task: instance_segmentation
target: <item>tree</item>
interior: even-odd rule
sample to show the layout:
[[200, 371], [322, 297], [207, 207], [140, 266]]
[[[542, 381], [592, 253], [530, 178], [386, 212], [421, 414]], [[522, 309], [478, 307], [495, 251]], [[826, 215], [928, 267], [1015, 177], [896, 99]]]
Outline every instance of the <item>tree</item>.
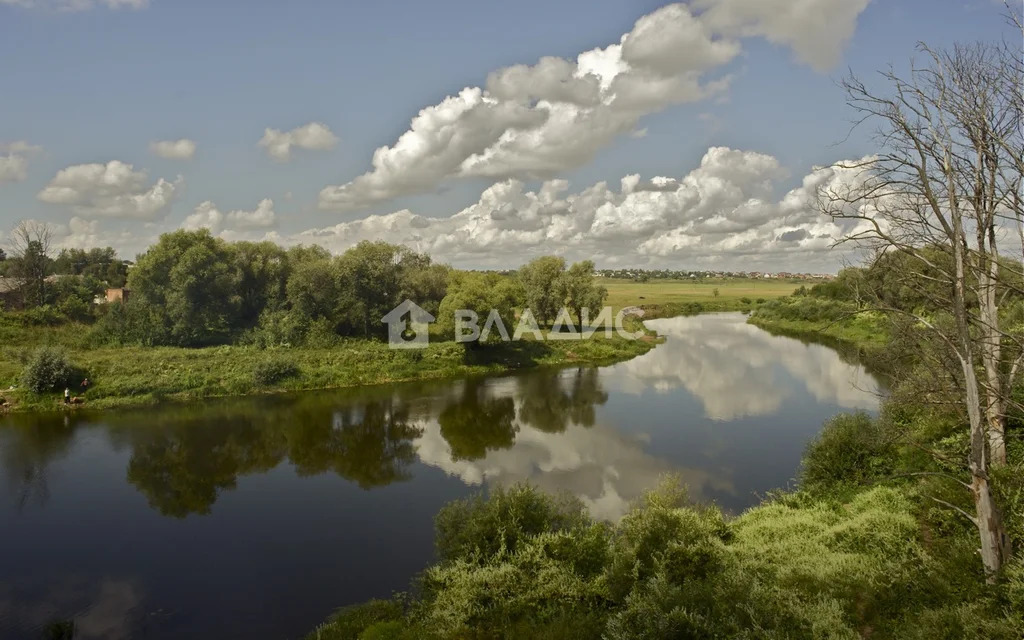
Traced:
[[[872, 158], [835, 167], [849, 178], [822, 189], [818, 197], [825, 214], [859, 222], [849, 239], [884, 254], [901, 256], [895, 276], [927, 299], [928, 312], [894, 307], [875, 296], [876, 309], [911, 317], [919, 328], [922, 347], [933, 346], [931, 360], [944, 372], [947, 392], [958, 396], [969, 425], [968, 470], [975, 514], [965, 513], [978, 528], [983, 565], [991, 580], [1010, 557], [1010, 542], [992, 492], [990, 467], [1006, 463], [1005, 426], [1012, 390], [1024, 361], [1021, 337], [1001, 327], [999, 290], [1007, 286], [1007, 263], [1001, 260], [999, 246], [1004, 226], [1024, 221], [1020, 193], [1024, 172], [1021, 109], [1020, 48], [979, 44], [938, 51], [922, 48], [928, 59], [926, 67], [913, 66], [907, 79], [890, 70], [882, 75], [894, 90], [888, 95], [878, 94], [854, 77], [844, 82], [850, 104], [864, 120], [878, 123], [879, 153]], [[1019, 277], [1020, 264], [1010, 268]]]
[[540, 323], [550, 325], [555, 319], [564, 302], [565, 296], [565, 282], [562, 276], [565, 270], [565, 259], [554, 256], [544, 256], [535, 259], [520, 268], [518, 272], [518, 276], [525, 292], [525, 303]]
[[51, 250], [52, 236], [52, 228], [47, 224], [29, 220], [23, 220], [17, 224], [11, 235], [10, 243], [14, 256], [11, 275], [24, 281], [23, 294], [23, 302], [25, 306], [40, 306], [46, 302], [46, 278], [52, 268]]
[[197, 231], [178, 231], [162, 235], [157, 243], [140, 257], [135, 268], [131, 271], [128, 284], [135, 295], [151, 308], [160, 309], [171, 341], [181, 346], [198, 346], [223, 342], [229, 337], [236, 323], [240, 299], [238, 292], [239, 278], [235, 265], [233, 249], [222, 240], [214, 237], [206, 229]]
[[289, 276], [286, 287], [288, 302], [294, 311], [311, 320], [330, 319], [337, 327], [341, 312], [339, 308], [340, 288], [340, 278], [336, 264], [328, 258], [313, 260], [306, 260], [296, 265]]
[[[495, 309], [509, 336], [515, 331], [515, 310], [523, 304], [524, 296], [521, 286], [517, 280], [491, 273], [459, 272], [453, 274], [448, 288], [448, 292], [439, 307], [438, 325], [445, 333], [454, 333], [457, 311], [472, 311], [477, 315], [479, 328], [483, 329], [488, 317]], [[488, 332], [488, 340], [493, 341], [501, 338], [499, 331], [496, 327]], [[467, 341], [467, 348], [479, 345], [480, 341]]]
[[352, 293], [352, 302], [349, 306], [352, 325], [360, 329], [364, 337], [384, 333], [385, 327], [378, 321], [399, 303], [402, 290], [402, 262], [411, 258], [412, 252], [406, 248], [381, 241], [375, 242], [363, 241], [344, 253], [338, 261], [342, 284]]
[[602, 307], [607, 296], [607, 288], [595, 284], [595, 269], [593, 261], [585, 260], [572, 265], [562, 276], [566, 305], [575, 315], [580, 324], [580, 329], [583, 330], [583, 310], [596, 311]]
[[273, 311], [282, 307], [286, 300], [286, 287], [290, 270], [286, 253], [280, 246], [268, 241], [256, 243], [250, 242], [239, 242], [234, 244], [235, 263], [239, 278], [238, 292], [240, 297], [239, 318], [243, 326], [249, 327], [254, 326], [264, 310]]

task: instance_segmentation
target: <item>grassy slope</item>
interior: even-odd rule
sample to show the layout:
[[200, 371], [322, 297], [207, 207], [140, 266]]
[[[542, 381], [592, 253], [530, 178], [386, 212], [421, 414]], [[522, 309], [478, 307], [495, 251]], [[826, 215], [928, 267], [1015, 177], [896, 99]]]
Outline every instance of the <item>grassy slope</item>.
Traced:
[[[529, 367], [580, 364], [602, 364], [631, 358], [650, 350], [657, 341], [649, 337], [635, 341], [617, 337], [600, 337], [586, 341], [525, 341], [469, 350], [453, 342], [432, 343], [426, 350], [392, 350], [383, 342], [350, 339], [330, 348], [263, 349], [243, 346], [227, 346], [198, 349], [130, 347], [87, 348], [79, 337], [86, 327], [71, 328], [47, 333], [51, 343], [65, 345], [74, 363], [85, 371], [93, 384], [88, 393], [88, 405], [95, 408], [143, 405], [166, 399], [183, 400], [197, 398], [311, 389], [333, 388], [501, 372]], [[23, 360], [29, 350], [27, 340], [12, 348], [8, 342], [0, 355], [0, 390], [19, 384]], [[300, 374], [271, 387], [262, 387], [253, 381], [253, 371], [260, 363], [281, 358], [297, 365]], [[0, 393], [17, 410], [43, 410], [61, 408], [60, 394], [37, 395], [19, 390]]]

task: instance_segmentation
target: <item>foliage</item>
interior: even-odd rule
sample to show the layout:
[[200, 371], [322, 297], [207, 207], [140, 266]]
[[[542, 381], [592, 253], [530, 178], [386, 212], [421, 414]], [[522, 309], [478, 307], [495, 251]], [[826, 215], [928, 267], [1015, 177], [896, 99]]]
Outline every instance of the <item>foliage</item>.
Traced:
[[[618, 640], [672, 639], [681, 637], [796, 638], [1013, 637], [1014, 622], [985, 596], [968, 596], [945, 589], [941, 571], [947, 571], [918, 540], [918, 523], [910, 496], [898, 489], [878, 487], [860, 491], [847, 500], [796, 494], [756, 507], [730, 522], [715, 508], [688, 506], [685, 492], [671, 480], [642, 500], [616, 525], [591, 521], [577, 500], [556, 498], [522, 484], [450, 504], [437, 517], [437, 541], [440, 560], [420, 577], [415, 601], [374, 602], [318, 629], [310, 638], [381, 637], [457, 638], [512, 637], [551, 638], [601, 637]], [[1018, 572], [1008, 577], [1007, 602], [1019, 601], [1024, 583]]]
[[255, 385], [264, 387], [273, 385], [289, 378], [293, 378], [299, 375], [300, 371], [298, 366], [292, 359], [278, 358], [274, 358], [257, 364], [253, 371], [253, 381]]
[[586, 260], [574, 264], [568, 268], [562, 277], [565, 294], [565, 302], [567, 306], [575, 315], [582, 329], [584, 316], [583, 309], [589, 309], [593, 317], [599, 311], [608, 295], [606, 288], [597, 284], [594, 277], [595, 269], [593, 261]]
[[519, 268], [517, 276], [523, 287], [525, 304], [541, 324], [551, 325], [565, 301], [566, 293], [564, 276], [565, 259], [554, 256], [543, 256], [533, 260]]
[[76, 376], [76, 372], [67, 355], [60, 349], [49, 347], [41, 347], [33, 352], [23, 372], [22, 383], [31, 391], [38, 394], [61, 389], [71, 385]]
[[486, 498], [480, 495], [451, 502], [438, 513], [435, 520], [436, 535], [435, 540], [438, 556], [442, 563], [473, 560], [484, 562], [502, 553], [514, 553], [523, 539], [545, 532], [573, 531], [588, 523], [581, 502], [567, 496], [553, 497], [526, 485], [518, 485], [508, 488], [498, 487]]
[[229, 336], [240, 305], [238, 273], [232, 268], [233, 250], [222, 240], [214, 237], [206, 229], [198, 231], [178, 231], [162, 235], [157, 243], [141, 256], [129, 276], [128, 285], [133, 295], [161, 316], [167, 331], [161, 337], [171, 344], [183, 346], [199, 346], [224, 342]]
[[841, 485], [867, 485], [893, 474], [897, 451], [894, 434], [888, 431], [884, 420], [874, 419], [864, 413], [852, 414], [841, 414], [829, 420], [819, 434], [808, 446], [803, 461], [801, 476], [801, 487], [812, 492], [823, 493], [841, 488]]
[[[496, 310], [500, 319], [508, 334], [512, 334], [516, 325], [515, 310], [524, 303], [524, 293], [521, 286], [517, 281], [494, 274], [486, 274], [470, 272], [454, 273], [448, 287], [448, 292], [439, 307], [438, 327], [445, 334], [454, 335], [456, 327], [456, 312], [463, 310], [474, 312], [478, 319], [478, 327], [482, 330], [492, 310]], [[495, 328], [488, 332], [488, 339], [492, 341], [500, 340], [499, 331]]]

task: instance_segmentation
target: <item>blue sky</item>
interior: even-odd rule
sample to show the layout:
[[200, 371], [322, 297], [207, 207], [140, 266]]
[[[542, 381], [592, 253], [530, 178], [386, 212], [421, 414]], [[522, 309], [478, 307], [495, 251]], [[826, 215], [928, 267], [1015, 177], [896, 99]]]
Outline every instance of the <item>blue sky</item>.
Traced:
[[[839, 257], [815, 240], [826, 222], [777, 209], [790, 189], [799, 188], [814, 166], [872, 152], [864, 131], [846, 139], [850, 115], [835, 82], [848, 68], [865, 77], [891, 62], [904, 67], [919, 40], [935, 46], [1008, 35], [999, 4], [990, 0], [811, 0], [805, 4], [827, 17], [826, 28], [853, 30], [847, 45], [818, 43], [793, 20], [771, 25], [771, 15], [747, 15], [757, 0], [698, 0], [671, 14], [659, 2], [612, 0], [501, 3], [459, 1], [374, 3], [160, 0], [78, 0], [70, 11], [65, 0], [0, 0], [0, 160], [7, 154], [7, 174], [0, 168], [0, 229], [8, 230], [22, 217], [58, 224], [62, 244], [110, 244], [131, 256], [160, 233], [183, 226], [208, 226], [228, 239], [268, 237], [282, 243], [319, 242], [337, 251], [365, 237], [412, 243], [446, 261], [469, 266], [512, 264], [535, 254], [593, 257], [609, 267], [621, 264], [830, 269]], [[700, 98], [656, 98], [637, 115], [616, 118], [617, 134], [604, 139], [581, 125], [563, 141], [545, 139], [537, 153], [518, 142], [512, 171], [500, 159], [470, 171], [460, 155], [445, 172], [429, 153], [414, 166], [371, 177], [367, 186], [351, 182], [370, 170], [375, 148], [394, 145], [417, 113], [468, 87], [485, 88], [489, 72], [555, 55], [574, 65], [579, 53], [616, 44], [645, 15], [652, 25], [700, 24], [708, 43], [736, 43], [736, 49], [714, 64], [684, 64], [670, 73], [698, 73], [702, 84], [729, 77], [728, 85]], [[286, 162], [273, 158], [259, 144], [267, 127], [284, 132], [319, 122], [334, 135], [305, 149], [293, 147]], [[643, 189], [653, 176], [687, 177], [699, 199], [673, 193], [672, 202], [650, 200], [671, 188]], [[690, 57], [690, 40], [661, 52], [665, 40], [647, 36], [661, 70]], [[190, 159], [164, 159], [151, 152], [151, 142], [193, 140], [197, 149]], [[807, 230], [807, 243], [775, 250], [773, 231]], [[583, 139], [601, 139], [565, 160], [553, 146]], [[603, 180], [613, 192], [584, 207], [582, 192]], [[752, 200], [764, 205], [753, 227], [735, 223]], [[817, 70], [799, 57], [827, 58], [830, 46], [839, 62]], [[708, 176], [725, 181], [731, 200], [706, 190]], [[623, 176], [641, 175], [637, 193], [619, 187]], [[60, 170], [95, 164], [101, 173], [77, 170], [55, 183]], [[720, 167], [707, 152], [727, 146], [735, 155], [719, 154]], [[149, 191], [162, 178], [174, 193]], [[335, 198], [320, 195], [331, 184], [343, 188]], [[543, 187], [551, 179], [567, 179], [568, 185]], [[526, 136], [531, 125], [506, 133]]]

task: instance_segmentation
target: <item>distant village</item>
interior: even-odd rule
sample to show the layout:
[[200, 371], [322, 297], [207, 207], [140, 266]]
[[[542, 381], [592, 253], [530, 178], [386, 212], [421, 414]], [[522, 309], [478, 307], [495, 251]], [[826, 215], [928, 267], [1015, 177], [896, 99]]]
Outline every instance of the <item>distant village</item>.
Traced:
[[600, 277], [645, 281], [657, 279], [680, 280], [689, 279], [693, 280], [714, 279], [774, 279], [804, 281], [826, 281], [833, 280], [836, 276], [832, 274], [814, 273], [801, 273], [782, 271], [778, 272], [742, 271], [680, 270], [662, 269], [658, 270], [634, 268], [622, 269], [598, 269], [595, 274]]

